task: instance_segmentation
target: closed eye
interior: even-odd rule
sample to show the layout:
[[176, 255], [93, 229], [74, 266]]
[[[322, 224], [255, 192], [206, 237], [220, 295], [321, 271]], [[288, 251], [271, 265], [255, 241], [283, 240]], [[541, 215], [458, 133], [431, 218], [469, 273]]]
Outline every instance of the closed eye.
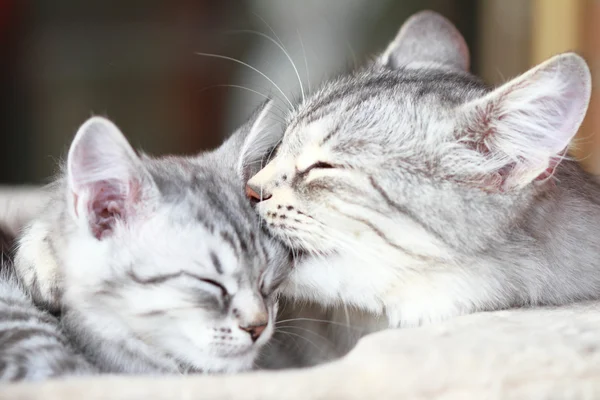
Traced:
[[225, 298], [229, 296], [229, 294], [226, 288], [221, 284], [211, 279], [201, 278], [194, 276], [192, 276], [196, 279], [207, 284], [214, 286], [220, 290], [223, 298]]
[[320, 161], [312, 164], [308, 167], [299, 173], [299, 175], [304, 175], [308, 174], [311, 170], [316, 169], [330, 169], [335, 168], [335, 166], [329, 163]]
[[229, 296], [227, 289], [220, 283], [211, 279], [201, 277], [192, 273], [185, 271], [180, 271], [172, 274], [160, 275], [148, 278], [142, 278], [138, 276], [132, 271], [128, 273], [132, 280], [139, 284], [144, 285], [152, 285], [161, 284], [171, 280], [181, 278], [182, 276], [186, 276], [192, 278], [196, 280], [213, 286], [220, 290], [222, 295], [224, 298]]

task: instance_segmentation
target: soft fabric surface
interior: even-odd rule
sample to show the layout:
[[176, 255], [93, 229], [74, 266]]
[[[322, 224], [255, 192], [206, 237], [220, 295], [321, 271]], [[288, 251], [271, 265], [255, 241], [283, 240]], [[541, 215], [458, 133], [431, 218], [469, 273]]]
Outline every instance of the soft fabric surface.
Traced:
[[365, 337], [351, 353], [339, 361], [311, 369], [269, 373], [263, 372], [229, 376], [173, 378], [111, 377], [48, 382], [39, 384], [24, 384], [0, 387], [0, 399], [86, 400], [101, 399], [238, 399], [242, 400], [297, 399], [462, 399], [525, 399], [600, 399], [600, 301], [550, 309], [526, 309], [477, 314], [458, 318], [439, 325], [410, 329], [385, 331]]

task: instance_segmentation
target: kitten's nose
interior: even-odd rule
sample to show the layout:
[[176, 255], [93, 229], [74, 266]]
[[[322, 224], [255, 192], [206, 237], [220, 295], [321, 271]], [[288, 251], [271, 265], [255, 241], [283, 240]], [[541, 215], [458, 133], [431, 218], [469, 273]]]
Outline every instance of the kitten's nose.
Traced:
[[[248, 184], [246, 186], [246, 195], [251, 201], [255, 202], [259, 202], [270, 199], [273, 196], [270, 194], [265, 192], [264, 190], [260, 191], [255, 190], [255, 189]], [[259, 192], [263, 192], [261, 194], [257, 193]]]
[[245, 326], [239, 326], [240, 329], [249, 333], [253, 342], [257, 342], [256, 341], [267, 327], [267, 322], [259, 322], [261, 323]]

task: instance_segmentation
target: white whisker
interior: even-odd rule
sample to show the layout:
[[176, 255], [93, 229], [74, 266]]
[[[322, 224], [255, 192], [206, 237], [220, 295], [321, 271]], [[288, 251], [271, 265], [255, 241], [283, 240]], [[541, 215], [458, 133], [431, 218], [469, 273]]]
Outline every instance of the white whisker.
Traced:
[[289, 98], [277, 84], [270, 78], [265, 74], [256, 68], [240, 60], [231, 57], [215, 54], [210, 53], [196, 52], [195, 54], [197, 55], [209, 57], [222, 59], [232, 61], [239, 64], [247, 67], [259, 74], [273, 85], [282, 95], [288, 103], [291, 111], [294, 107], [293, 104]]
[[302, 38], [300, 33], [298, 29], [297, 31], [298, 37], [301, 47], [304, 60], [305, 64], [306, 79], [307, 79], [308, 93], [310, 94], [312, 90], [311, 89], [310, 76], [310, 72], [308, 66], [308, 62]]
[[253, 13], [253, 15], [259, 19], [260, 19], [263, 24], [269, 29], [279, 43], [280, 44], [283, 46], [283, 43], [276, 33], [275, 31], [267, 21], [257, 13]]
[[352, 56], [353, 61], [354, 65], [354, 69], [358, 67], [358, 62], [356, 54], [349, 41], [345, 40], [346, 47], [349, 49]]
[[303, 336], [295, 333], [281, 330], [278, 330], [279, 333], [284, 334], [285, 334], [303, 339], [312, 345], [320, 352], [324, 351], [322, 350], [324, 349], [320, 346], [317, 346], [314, 342], [306, 337]]
[[305, 101], [305, 92], [303, 84], [298, 70], [293, 60], [282, 44], [277, 41], [264, 33], [252, 30], [238, 30], [229, 32], [233, 34], [240, 33], [245, 33], [254, 34], [262, 37], [270, 41], [278, 47], [284, 54], [291, 64], [294, 70], [297, 77], [299, 83], [302, 96], [303, 102]]
[[323, 335], [306, 328], [298, 326], [290, 325], [286, 325], [284, 326], [278, 326], [278, 328], [287, 329], [293, 328], [294, 329], [298, 329], [298, 330], [312, 334], [321, 339], [332, 344], [333, 344], [330, 339]]
[[[273, 101], [273, 98], [268, 96], [263, 93], [258, 91], [241, 85], [229, 84], [215, 84], [217, 85], [213, 85], [203, 88], [198, 92], [202, 92], [213, 88], [224, 87], [242, 89], [253, 93], [258, 95], [267, 100], [272, 101]], [[282, 109], [282, 108], [276, 105], [273, 105], [277, 110], [283, 113], [286, 111]]]
[[311, 318], [303, 317], [299, 317], [297, 318], [291, 318], [283, 320], [276, 321], [275, 324], [276, 325], [283, 323], [289, 322], [302, 321], [315, 322], [328, 324], [340, 326], [357, 330], [358, 331], [363, 330], [363, 328], [358, 327], [347, 324], [329, 320]]

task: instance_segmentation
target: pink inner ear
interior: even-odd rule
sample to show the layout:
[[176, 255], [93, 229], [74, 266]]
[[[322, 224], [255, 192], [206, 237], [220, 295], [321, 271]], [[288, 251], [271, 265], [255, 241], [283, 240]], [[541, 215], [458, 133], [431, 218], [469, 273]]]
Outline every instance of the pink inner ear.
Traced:
[[534, 181], [543, 181], [548, 180], [552, 176], [553, 176], [557, 167], [566, 155], [569, 148], [565, 148], [564, 150], [555, 157], [550, 158], [548, 166], [545, 171], [538, 176]]
[[108, 236], [113, 232], [115, 225], [119, 220], [126, 221], [130, 216], [133, 210], [133, 203], [139, 200], [140, 196], [140, 186], [138, 182], [129, 182], [129, 187], [123, 187], [123, 182], [106, 180], [97, 182], [90, 186], [90, 197], [87, 206], [89, 226], [93, 234], [99, 241]]

